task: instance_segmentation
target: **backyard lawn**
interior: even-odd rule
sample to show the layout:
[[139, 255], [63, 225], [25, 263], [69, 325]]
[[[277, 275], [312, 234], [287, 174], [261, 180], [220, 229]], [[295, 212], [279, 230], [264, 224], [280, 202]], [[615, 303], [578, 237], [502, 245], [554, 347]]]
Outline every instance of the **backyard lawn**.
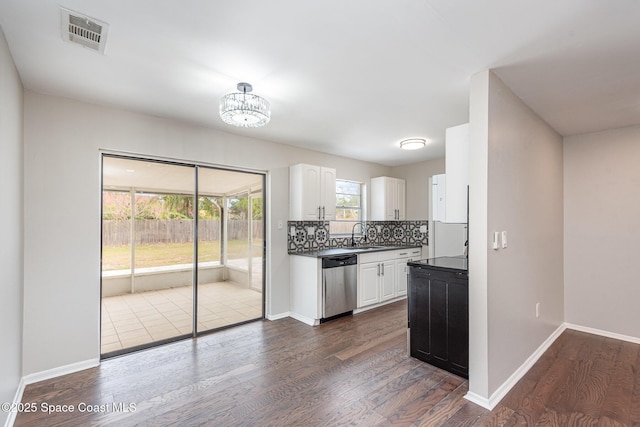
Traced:
[[[167, 244], [141, 245], [135, 246], [135, 260], [136, 268], [154, 267], [181, 264], [188, 264], [193, 262], [193, 243], [171, 243]], [[130, 246], [108, 246], [102, 248], [102, 267], [103, 271], [130, 269]], [[220, 243], [216, 241], [211, 242], [200, 242], [198, 249], [198, 262], [220, 261]], [[232, 240], [227, 242], [228, 259], [246, 258], [248, 254], [247, 240]], [[255, 240], [252, 256], [257, 257], [262, 256], [262, 241]]]

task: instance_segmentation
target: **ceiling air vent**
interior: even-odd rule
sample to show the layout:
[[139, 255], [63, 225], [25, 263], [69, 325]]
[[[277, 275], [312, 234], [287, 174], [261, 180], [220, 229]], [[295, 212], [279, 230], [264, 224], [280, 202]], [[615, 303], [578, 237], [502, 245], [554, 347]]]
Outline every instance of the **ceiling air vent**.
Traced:
[[61, 8], [61, 28], [63, 40], [80, 45], [98, 52], [104, 54], [105, 43], [109, 25], [105, 23], [73, 11]]

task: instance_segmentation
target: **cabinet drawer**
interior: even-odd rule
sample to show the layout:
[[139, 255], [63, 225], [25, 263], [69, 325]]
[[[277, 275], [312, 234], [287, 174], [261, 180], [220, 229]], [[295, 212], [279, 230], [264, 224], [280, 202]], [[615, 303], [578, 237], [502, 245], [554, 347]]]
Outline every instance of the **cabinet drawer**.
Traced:
[[422, 252], [420, 248], [407, 248], [409, 249], [404, 249], [393, 251], [394, 257], [397, 258], [403, 258], [420, 259], [421, 257], [421, 252]]
[[379, 251], [377, 252], [370, 252], [362, 254], [358, 254], [358, 263], [361, 264], [365, 263], [378, 262], [389, 258], [389, 251]]

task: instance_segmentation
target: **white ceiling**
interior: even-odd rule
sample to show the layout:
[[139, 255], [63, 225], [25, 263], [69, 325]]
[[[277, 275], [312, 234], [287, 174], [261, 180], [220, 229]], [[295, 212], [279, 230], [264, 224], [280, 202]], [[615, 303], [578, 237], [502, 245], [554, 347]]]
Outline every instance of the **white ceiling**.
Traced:
[[[239, 134], [393, 166], [444, 156], [444, 128], [468, 122], [468, 88], [471, 74], [490, 68], [562, 136], [640, 123], [640, 0], [334, 0], [312, 1], [288, 0], [132, 0], [0, 0], [0, 22], [25, 88], [32, 90], [183, 120]], [[223, 124], [218, 113], [219, 97], [234, 90], [238, 81], [249, 81], [257, 93], [272, 103], [272, 121], [261, 129], [242, 129]], [[104, 56], [61, 40], [60, 5], [110, 24]], [[400, 139], [423, 136], [431, 141], [426, 149], [406, 153], [397, 148]]]

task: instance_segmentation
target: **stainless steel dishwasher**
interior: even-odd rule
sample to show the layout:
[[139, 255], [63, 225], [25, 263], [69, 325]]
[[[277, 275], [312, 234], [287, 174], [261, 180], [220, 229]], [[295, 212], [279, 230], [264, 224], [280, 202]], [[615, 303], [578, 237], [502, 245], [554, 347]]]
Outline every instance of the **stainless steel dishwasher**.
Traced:
[[321, 323], [328, 320], [345, 315], [352, 314], [353, 309], [357, 307], [357, 255], [350, 255], [326, 257], [322, 259], [323, 303], [323, 309]]

